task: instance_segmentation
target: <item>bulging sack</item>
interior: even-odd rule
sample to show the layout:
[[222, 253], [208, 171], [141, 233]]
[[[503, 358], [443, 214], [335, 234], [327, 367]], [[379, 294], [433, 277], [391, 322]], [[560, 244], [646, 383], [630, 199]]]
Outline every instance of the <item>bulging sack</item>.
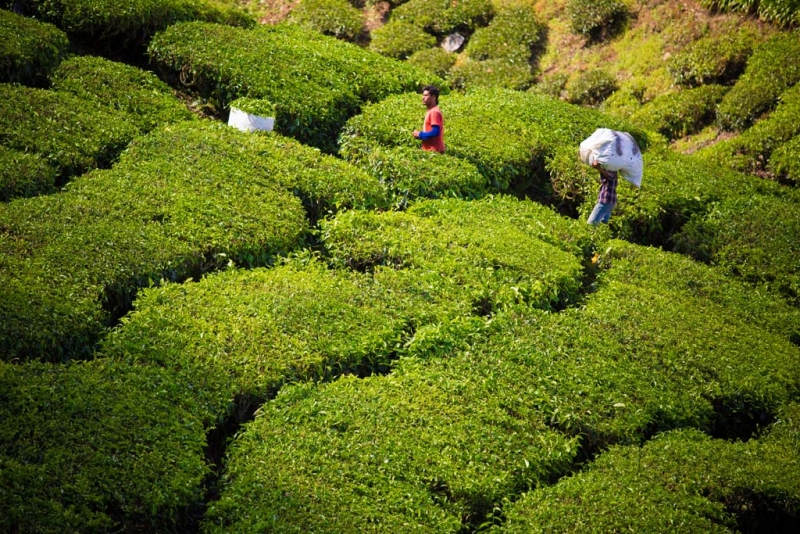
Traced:
[[643, 162], [641, 152], [635, 140], [630, 134], [605, 128], [600, 128], [580, 144], [580, 157], [583, 163], [591, 166], [596, 162], [609, 171], [617, 171], [625, 179], [634, 185], [640, 188], [643, 171]]

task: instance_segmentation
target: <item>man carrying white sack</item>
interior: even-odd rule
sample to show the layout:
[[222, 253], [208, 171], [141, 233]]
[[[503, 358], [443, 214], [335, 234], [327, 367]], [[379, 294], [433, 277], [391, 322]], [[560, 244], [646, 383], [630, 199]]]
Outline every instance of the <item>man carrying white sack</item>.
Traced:
[[628, 133], [615, 131], [605, 128], [600, 128], [580, 144], [580, 156], [582, 161], [597, 170], [600, 175], [600, 189], [597, 203], [593, 209], [587, 221], [590, 224], [608, 223], [613, 209], [617, 202], [617, 192], [618, 176], [621, 175], [636, 187], [640, 187], [642, 175], [642, 157], [638, 145], [632, 136]]

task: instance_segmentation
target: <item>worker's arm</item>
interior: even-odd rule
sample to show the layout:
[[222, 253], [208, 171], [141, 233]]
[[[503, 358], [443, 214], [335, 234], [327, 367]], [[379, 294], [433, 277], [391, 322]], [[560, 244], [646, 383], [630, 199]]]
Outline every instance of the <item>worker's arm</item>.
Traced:
[[432, 125], [430, 131], [422, 131], [414, 130], [414, 137], [419, 139], [424, 140], [437, 137], [440, 135], [441, 130], [439, 125]]

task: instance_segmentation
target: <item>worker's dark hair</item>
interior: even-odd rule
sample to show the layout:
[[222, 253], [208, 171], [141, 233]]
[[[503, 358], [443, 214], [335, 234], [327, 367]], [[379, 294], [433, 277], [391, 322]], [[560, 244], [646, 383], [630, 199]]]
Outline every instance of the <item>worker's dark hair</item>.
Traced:
[[438, 104], [438, 100], [440, 92], [438, 88], [439, 87], [437, 87], [433, 85], [427, 85], [422, 88], [422, 92], [427, 91], [428, 91], [429, 95], [433, 95], [436, 99], [436, 103]]

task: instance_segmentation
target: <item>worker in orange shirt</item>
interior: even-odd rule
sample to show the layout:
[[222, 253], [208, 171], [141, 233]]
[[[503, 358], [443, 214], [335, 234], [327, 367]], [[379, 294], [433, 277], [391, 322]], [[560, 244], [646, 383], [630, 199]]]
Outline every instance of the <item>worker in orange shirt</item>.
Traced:
[[424, 120], [423, 130], [421, 131], [415, 129], [412, 134], [416, 138], [421, 140], [421, 149], [428, 151], [434, 151], [440, 153], [445, 153], [444, 134], [444, 127], [443, 116], [438, 106], [439, 89], [431, 84], [423, 88], [422, 95], [422, 102], [426, 106], [427, 110]]

